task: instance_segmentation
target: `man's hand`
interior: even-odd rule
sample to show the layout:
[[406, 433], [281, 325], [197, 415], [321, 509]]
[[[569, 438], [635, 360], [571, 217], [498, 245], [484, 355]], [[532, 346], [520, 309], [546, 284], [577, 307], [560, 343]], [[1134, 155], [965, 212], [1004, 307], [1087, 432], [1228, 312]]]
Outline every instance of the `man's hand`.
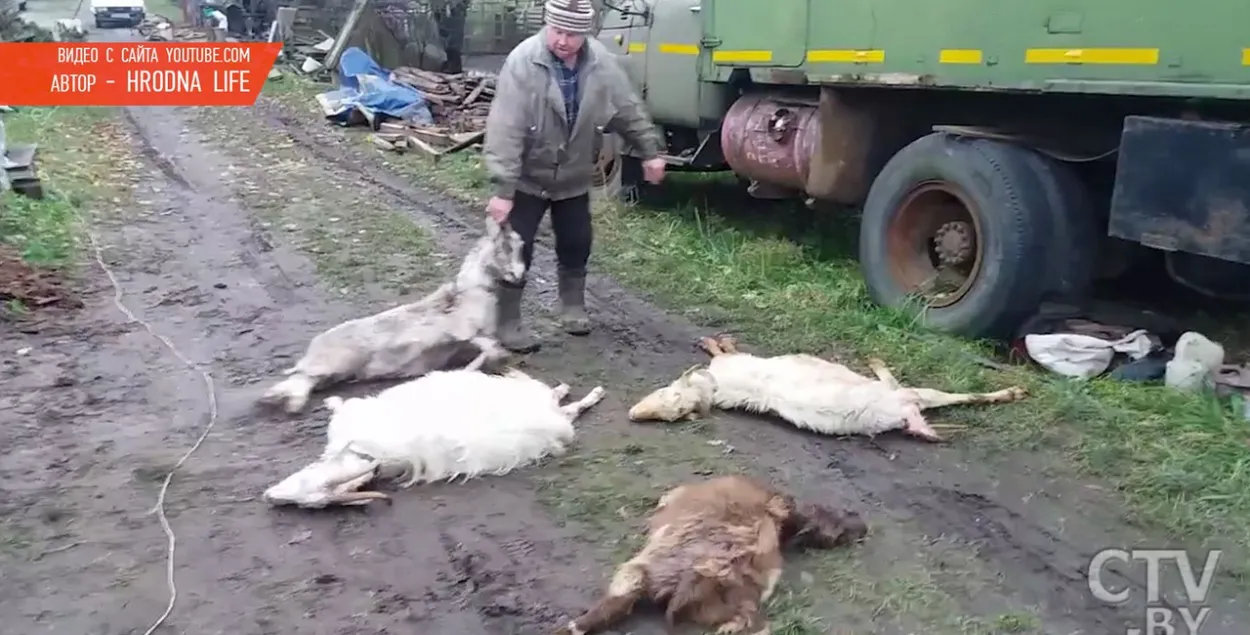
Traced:
[[489, 201], [487, 207], [487, 212], [496, 222], [501, 224], [505, 222], [510, 214], [513, 206], [513, 200], [505, 199], [498, 197], [492, 197]]
[[642, 165], [644, 172], [644, 178], [648, 183], [657, 184], [663, 180], [665, 171], [666, 164], [663, 159], [657, 157], [643, 162]]

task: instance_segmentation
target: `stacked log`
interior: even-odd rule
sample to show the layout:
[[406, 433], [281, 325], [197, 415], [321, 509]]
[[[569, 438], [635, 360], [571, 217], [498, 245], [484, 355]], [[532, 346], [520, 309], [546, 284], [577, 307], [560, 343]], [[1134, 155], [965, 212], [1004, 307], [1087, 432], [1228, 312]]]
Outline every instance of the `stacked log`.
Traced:
[[454, 132], [473, 132], [483, 130], [495, 91], [495, 77], [472, 71], [454, 74], [447, 74], [407, 67], [400, 67], [392, 71], [390, 78], [393, 82], [411, 87], [423, 95], [438, 127]]

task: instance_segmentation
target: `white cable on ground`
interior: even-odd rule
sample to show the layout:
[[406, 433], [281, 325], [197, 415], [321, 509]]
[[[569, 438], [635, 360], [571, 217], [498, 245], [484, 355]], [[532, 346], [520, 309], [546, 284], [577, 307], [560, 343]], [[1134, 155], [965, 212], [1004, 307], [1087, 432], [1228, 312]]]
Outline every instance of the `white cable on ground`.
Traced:
[[208, 399], [209, 419], [198, 439], [167, 473], [160, 489], [156, 504], [151, 513], [156, 513], [168, 541], [166, 580], [169, 592], [168, 604], [163, 614], [145, 631], [144, 635], [150, 635], [165, 622], [172, 612], [177, 598], [177, 589], [174, 578], [176, 543], [176, 537], [169, 523], [164, 510], [166, 494], [175, 473], [203, 443], [217, 422], [218, 414], [217, 394], [214, 381], [210, 374], [184, 356], [168, 338], [156, 332], [150, 324], [136, 316], [123, 302], [123, 290], [114, 273], [104, 260], [101, 246], [85, 221], [80, 219], [92, 248], [97, 263], [109, 279], [114, 291], [113, 301], [118, 310], [126, 316], [130, 322], [139, 324], [152, 336], [158, 340], [180, 361], [188, 368], [201, 376], [204, 382]]

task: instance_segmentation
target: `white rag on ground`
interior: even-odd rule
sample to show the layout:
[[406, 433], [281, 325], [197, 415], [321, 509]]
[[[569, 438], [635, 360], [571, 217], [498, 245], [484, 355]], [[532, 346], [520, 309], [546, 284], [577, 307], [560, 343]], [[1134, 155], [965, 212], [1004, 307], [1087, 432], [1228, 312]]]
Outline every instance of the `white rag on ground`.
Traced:
[[1173, 359], [1168, 362], [1165, 371], [1165, 384], [1172, 388], [1183, 391], [1194, 391], [1202, 389], [1214, 383], [1215, 374], [1224, 362], [1225, 352], [1221, 345], [1210, 340], [1200, 333], [1190, 331], [1181, 335], [1176, 344]]
[[1087, 379], [1100, 375], [1107, 370], [1117, 352], [1125, 354], [1134, 360], [1142, 359], [1156, 346], [1146, 330], [1137, 330], [1118, 340], [1110, 341], [1092, 336], [1068, 333], [1046, 334], [1032, 334], [1025, 336], [1025, 347], [1030, 357], [1040, 365], [1055, 373], [1074, 378]]

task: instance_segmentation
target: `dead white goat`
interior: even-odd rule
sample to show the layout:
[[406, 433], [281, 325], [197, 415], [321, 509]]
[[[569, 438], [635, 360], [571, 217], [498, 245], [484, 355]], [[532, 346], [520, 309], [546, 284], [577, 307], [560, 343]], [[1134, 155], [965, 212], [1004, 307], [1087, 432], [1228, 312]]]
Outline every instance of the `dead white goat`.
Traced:
[[486, 363], [503, 359], [508, 355], [495, 338], [497, 304], [495, 292], [499, 281], [516, 282], [524, 276], [525, 266], [522, 257], [522, 240], [512, 229], [488, 219], [486, 233], [465, 258], [456, 277], [419, 301], [396, 307], [371, 316], [346, 321], [314, 337], [302, 358], [286, 372], [287, 378], [270, 389], [261, 400], [268, 403], [284, 403], [288, 412], [301, 412], [313, 391], [332, 382], [389, 379], [408, 379], [447, 367], [468, 344], [481, 351], [465, 368], [476, 371]]
[[402, 488], [416, 483], [474, 477], [483, 474], [502, 475], [543, 458], [562, 454], [575, 435], [573, 423], [583, 413], [603, 399], [605, 389], [597, 387], [579, 401], [561, 405], [571, 389], [566, 383], [551, 387], [514, 369], [501, 376], [461, 369], [433, 372], [365, 398], [328, 397], [324, 402], [332, 413], [327, 430], [327, 445], [320, 459], [268, 489], [263, 495], [271, 504], [319, 508], [329, 505], [364, 504], [388, 496], [378, 491], [357, 491], [372, 480], [384, 478], [399, 481]]
[[923, 410], [960, 404], [1013, 402], [1028, 395], [1020, 386], [989, 393], [971, 394], [948, 393], [930, 389], [902, 387], [881, 360], [870, 360], [869, 364], [877, 378], [865, 377], [840, 364], [803, 354], [760, 357], [738, 351], [733, 338], [722, 336], [718, 338], [703, 338], [699, 345], [713, 357], [706, 368], [695, 366], [667, 386], [649, 394], [631, 408], [629, 414], [630, 420], [672, 422], [706, 415], [712, 407], [774, 414], [797, 427], [829, 435], [876, 434], [896, 429], [933, 442], [942, 438], [923, 415]]

